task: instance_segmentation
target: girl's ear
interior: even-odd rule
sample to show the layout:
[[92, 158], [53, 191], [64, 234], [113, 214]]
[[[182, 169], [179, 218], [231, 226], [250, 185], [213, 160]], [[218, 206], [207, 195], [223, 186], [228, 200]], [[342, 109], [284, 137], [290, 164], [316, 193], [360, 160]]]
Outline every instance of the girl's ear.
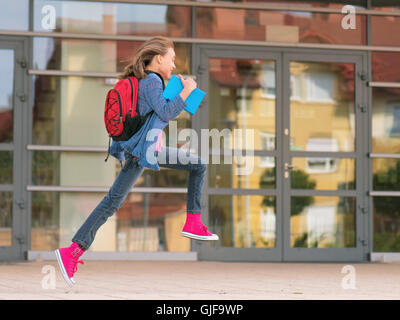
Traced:
[[158, 54], [156, 57], [158, 63], [161, 64], [162, 62], [162, 58], [161, 54]]

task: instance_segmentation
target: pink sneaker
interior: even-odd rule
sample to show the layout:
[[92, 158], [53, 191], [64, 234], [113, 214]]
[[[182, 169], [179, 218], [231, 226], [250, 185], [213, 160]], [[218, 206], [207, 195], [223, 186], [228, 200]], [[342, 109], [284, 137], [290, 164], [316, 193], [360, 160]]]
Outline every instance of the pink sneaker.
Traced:
[[201, 214], [199, 213], [187, 213], [187, 218], [181, 234], [183, 236], [197, 240], [219, 240], [219, 239], [218, 235], [211, 233], [206, 226], [202, 224], [201, 219]]
[[74, 273], [77, 271], [77, 264], [79, 263], [84, 264], [83, 260], [79, 260], [79, 258], [84, 252], [76, 243], [72, 243], [70, 247], [62, 248], [55, 250], [56, 257], [63, 276], [68, 285], [72, 286], [76, 283], [73, 278]]

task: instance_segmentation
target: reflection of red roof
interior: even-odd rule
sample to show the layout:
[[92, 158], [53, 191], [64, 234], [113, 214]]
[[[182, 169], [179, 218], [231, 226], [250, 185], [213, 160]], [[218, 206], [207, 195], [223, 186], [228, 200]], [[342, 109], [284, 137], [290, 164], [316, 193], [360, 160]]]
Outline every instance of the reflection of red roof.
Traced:
[[[244, 86], [246, 80], [246, 88], [260, 88], [261, 84], [260, 83], [259, 74], [256, 73], [250, 74], [245, 70], [251, 70], [255, 60], [241, 59], [226, 59], [217, 59], [218, 66], [210, 66], [210, 74], [211, 78], [217, 82], [220, 86], [225, 87], [238, 88]], [[246, 74], [248, 77], [246, 79]]]
[[[304, 43], [349, 44], [357, 45], [365, 44], [366, 39], [365, 28], [366, 16], [356, 16], [357, 29], [344, 30], [341, 26], [343, 14], [334, 14], [312, 13], [312, 17], [297, 15], [292, 12], [275, 12], [265, 11], [260, 15], [251, 10], [232, 10], [219, 8], [219, 10], [203, 9], [198, 12], [204, 12], [205, 16], [199, 15], [199, 22], [210, 14], [208, 25], [204, 22], [197, 30], [198, 36], [202, 38], [230, 38], [248, 40], [265, 40], [265, 28], [269, 25], [286, 25], [299, 26], [299, 40]], [[373, 57], [373, 73], [374, 81], [400, 81], [400, 53], [375, 53], [383, 58]], [[237, 88], [243, 86], [243, 77], [239, 74], [234, 60], [224, 59], [223, 72], [213, 72], [210, 67], [211, 77], [218, 83], [226, 87]], [[169, 34], [176, 23], [181, 33], [175, 36], [190, 35], [186, 29], [190, 23], [187, 8], [170, 6], [168, 10], [168, 19], [173, 19], [166, 30]], [[382, 26], [388, 26], [393, 27], [394, 22], [384, 17], [372, 17], [380, 19], [378, 24], [374, 23], [374, 39], [379, 39], [380, 43], [373, 43], [380, 44], [396, 43], [397, 33], [386, 32]], [[122, 41], [117, 43], [118, 49], [118, 57], [129, 60], [140, 44], [133, 42]], [[117, 27], [120, 33], [127, 34], [135, 33], [136, 26], [132, 23], [118, 23]], [[260, 86], [256, 78], [250, 77], [246, 86], [255, 88]], [[342, 76], [346, 79], [354, 77], [350, 70], [343, 70]], [[341, 4], [320, 4], [321, 7], [341, 8]], [[224, 30], [234, 23], [234, 30]], [[119, 70], [123, 69], [124, 63], [119, 62]], [[245, 19], [250, 19], [253, 23], [244, 23]], [[139, 28], [141, 33], [146, 28]], [[175, 18], [180, 16], [183, 20]], [[400, 22], [400, 18], [395, 20]], [[257, 2], [264, 2], [263, 0]]]
[[371, 16], [371, 23], [373, 27], [371, 29], [371, 40], [373, 45], [380, 46], [385, 46], [390, 45], [399, 47], [400, 43], [400, 39], [398, 31], [400, 28], [400, 18], [391, 16]]
[[[373, 52], [371, 57], [372, 61], [372, 81], [396, 82], [400, 82], [400, 53], [386, 52]], [[381, 88], [377, 91], [386, 92], [383, 94], [389, 94], [400, 95], [400, 88]]]
[[6, 137], [9, 136], [13, 128], [13, 115], [12, 110], [8, 110], [6, 111], [0, 111], [0, 142], [5, 141]]
[[[254, 72], [250, 74], [246, 71], [247, 68], [256, 70], [255, 61], [257, 60], [241, 59], [235, 59], [225, 58], [221, 59], [217, 58], [210, 61], [210, 77], [222, 87], [237, 88], [244, 86], [245, 75], [248, 75], [246, 86], [248, 88], [256, 89], [261, 87], [261, 74], [258, 72]], [[354, 95], [354, 87], [355, 69], [353, 64], [347, 63], [330, 63], [330, 64], [334, 73], [338, 70], [344, 80], [340, 89], [342, 95], [346, 92], [350, 95]]]
[[301, 34], [301, 42], [312, 43], [318, 43], [335, 44], [335, 39], [329, 35], [324, 33], [325, 34], [320, 34], [322, 33], [314, 30], [307, 30]]
[[374, 52], [372, 55], [372, 67], [373, 81], [399, 82], [400, 82], [400, 53], [384, 52]]

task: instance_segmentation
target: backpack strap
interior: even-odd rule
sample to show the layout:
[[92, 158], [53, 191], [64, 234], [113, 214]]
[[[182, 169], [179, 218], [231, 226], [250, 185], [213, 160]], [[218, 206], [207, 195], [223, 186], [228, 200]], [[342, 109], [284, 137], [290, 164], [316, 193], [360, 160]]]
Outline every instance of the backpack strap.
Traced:
[[108, 159], [110, 154], [110, 149], [111, 135], [109, 137], [108, 147], [107, 152], [107, 156], [105, 160], [103, 161], [107, 162]]

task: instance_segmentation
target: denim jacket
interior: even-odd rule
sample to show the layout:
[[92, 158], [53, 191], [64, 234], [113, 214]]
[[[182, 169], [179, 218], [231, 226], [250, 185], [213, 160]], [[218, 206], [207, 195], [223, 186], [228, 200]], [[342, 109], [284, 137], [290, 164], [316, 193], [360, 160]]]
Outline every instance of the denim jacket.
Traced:
[[138, 163], [143, 166], [155, 170], [160, 170], [157, 160], [156, 144], [158, 136], [167, 125], [169, 121], [177, 117], [187, 105], [179, 94], [172, 100], [165, 99], [162, 95], [164, 86], [162, 77], [159, 74], [152, 72], [145, 78], [139, 80], [138, 96], [137, 107], [141, 115], [145, 115], [153, 110], [153, 114], [148, 118], [143, 126], [129, 140], [123, 141], [113, 141], [109, 150], [110, 154], [119, 160], [121, 164], [125, 160], [125, 152], [133, 156], [138, 158]]

